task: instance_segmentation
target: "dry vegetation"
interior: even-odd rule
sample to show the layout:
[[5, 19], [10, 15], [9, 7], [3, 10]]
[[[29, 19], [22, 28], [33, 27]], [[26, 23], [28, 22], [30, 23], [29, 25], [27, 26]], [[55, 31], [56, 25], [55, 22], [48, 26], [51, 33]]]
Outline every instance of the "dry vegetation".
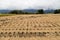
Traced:
[[[5, 36], [4, 37], [1, 37], [1, 35], [0, 35], [1, 39], [0, 40], [60, 40], [59, 36], [60, 37], [60, 14], [38, 14], [37, 16], [35, 13], [34, 15], [31, 14], [31, 15], [14, 15], [14, 16], [9, 16], [7, 17], [6, 15], [5, 17], [0, 17], [0, 34], [1, 34], [1, 32], [6, 33], [6, 32], [8, 33], [11, 32], [10, 36], [11, 35], [11, 37], [8, 37], [8, 36], [7, 37]], [[17, 32], [23, 33], [22, 34], [20, 34], [20, 37], [14, 36], [13, 38], [11, 34], [13, 34], [13, 32], [16, 32], [16, 35], [19, 34]], [[23, 34], [23, 35], [22, 34]], [[22, 36], [21, 35], [22, 35]]]

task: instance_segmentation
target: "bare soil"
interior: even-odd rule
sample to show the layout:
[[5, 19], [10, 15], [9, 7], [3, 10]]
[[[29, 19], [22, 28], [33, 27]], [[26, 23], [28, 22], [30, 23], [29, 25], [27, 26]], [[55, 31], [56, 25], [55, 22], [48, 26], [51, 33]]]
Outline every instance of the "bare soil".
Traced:
[[[38, 14], [37, 16], [35, 13], [34, 15], [31, 14], [31, 15], [14, 15], [14, 16], [5, 16], [5, 17], [0, 17], [0, 37], [1, 39], [0, 40], [60, 40], [60, 14]], [[17, 35], [18, 35], [18, 32], [22, 33], [20, 35], [22, 35], [22, 37], [18, 37]], [[14, 36], [15, 34], [13, 35], [14, 32], [16, 33], [16, 36]], [[8, 33], [10, 32], [11, 34]], [[6, 34], [5, 34], [6, 33]], [[1, 35], [2, 35], [2, 36]], [[5, 35], [5, 36], [4, 36]], [[7, 35], [7, 36], [6, 35]], [[10, 37], [11, 36], [11, 37]]]

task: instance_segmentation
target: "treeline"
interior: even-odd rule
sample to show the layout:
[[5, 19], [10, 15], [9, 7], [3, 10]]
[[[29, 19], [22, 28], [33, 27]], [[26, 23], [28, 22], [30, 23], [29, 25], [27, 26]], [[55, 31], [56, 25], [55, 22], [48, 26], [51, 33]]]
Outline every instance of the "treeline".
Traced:
[[44, 10], [42, 9], [39, 10], [38, 9], [36, 13], [26, 12], [25, 12], [21, 10], [13, 10], [8, 13], [11, 14], [44, 14]]
[[60, 14], [60, 9], [58, 9], [54, 11], [54, 14]]
[[[39, 11], [38, 9], [36, 13], [26, 12], [25, 12], [21, 10], [13, 10], [8, 13], [11, 14], [44, 14], [44, 10], [43, 9], [39, 9]], [[55, 9], [53, 13], [56, 14], [60, 14], [60, 9], [56, 9], [56, 11]]]

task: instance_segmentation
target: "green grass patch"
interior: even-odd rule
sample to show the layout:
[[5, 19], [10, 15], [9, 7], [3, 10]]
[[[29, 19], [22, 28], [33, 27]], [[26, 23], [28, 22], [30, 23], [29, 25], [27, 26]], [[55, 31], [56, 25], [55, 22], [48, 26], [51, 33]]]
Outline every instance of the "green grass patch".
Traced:
[[12, 16], [17, 14], [0, 14], [0, 17], [7, 16]]

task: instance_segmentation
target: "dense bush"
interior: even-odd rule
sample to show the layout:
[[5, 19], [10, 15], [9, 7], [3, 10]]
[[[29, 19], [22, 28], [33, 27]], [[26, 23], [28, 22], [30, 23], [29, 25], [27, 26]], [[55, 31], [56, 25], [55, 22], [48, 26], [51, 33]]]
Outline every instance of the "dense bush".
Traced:
[[58, 9], [54, 11], [54, 14], [59, 14], [60, 13], [60, 9]]
[[36, 11], [38, 12], [36, 13], [40, 14], [44, 14], [44, 10], [42, 9], [40, 9]]
[[13, 14], [44, 14], [44, 13], [43, 9], [39, 9], [38, 11], [37, 9], [37, 13], [25, 12], [21, 10], [13, 10], [8, 13]]
[[12, 14], [22, 14], [24, 13], [20, 10], [13, 10], [8, 13]]

